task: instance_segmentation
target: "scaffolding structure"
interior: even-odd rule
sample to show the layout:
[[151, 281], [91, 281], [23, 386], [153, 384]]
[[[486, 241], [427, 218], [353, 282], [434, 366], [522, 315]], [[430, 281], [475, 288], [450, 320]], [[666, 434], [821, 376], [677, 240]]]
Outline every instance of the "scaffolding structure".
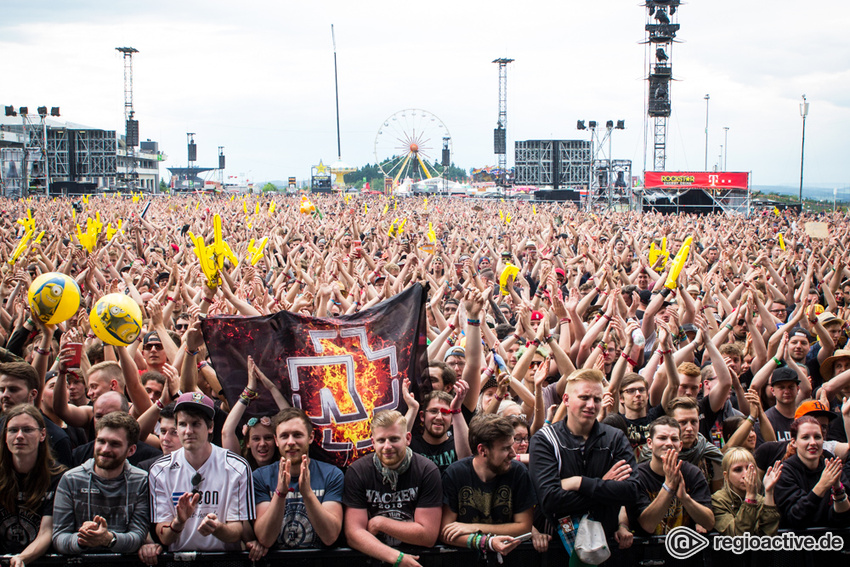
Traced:
[[666, 166], [666, 144], [668, 127], [667, 122], [671, 112], [672, 52], [672, 46], [680, 27], [678, 23], [678, 10], [681, 0], [647, 0], [644, 6], [646, 7], [645, 42], [647, 53], [647, 118], [652, 123], [653, 145], [653, 171], [664, 171]]
[[[621, 130], [625, 128], [625, 124], [623, 120], [614, 121], [608, 120], [603, 128], [597, 121], [589, 121], [587, 128], [591, 133], [591, 139], [590, 143], [592, 159], [590, 169], [586, 183], [588, 189], [585, 195], [585, 206], [588, 211], [597, 208], [611, 209], [616, 206], [627, 205], [630, 209], [633, 205], [631, 195], [631, 160], [614, 160], [612, 152], [612, 138], [614, 130]], [[579, 121], [578, 126], [581, 130], [585, 129], [584, 121]]]
[[500, 58], [493, 61], [499, 65], [499, 111], [497, 123], [497, 127], [494, 131], [494, 153], [496, 154], [497, 168], [501, 173], [498, 181], [498, 185], [503, 187], [507, 185], [506, 165], [507, 163], [507, 137], [506, 133], [507, 119], [507, 65], [515, 60], [508, 58]]
[[116, 50], [122, 53], [123, 57], [124, 77], [124, 108], [125, 130], [125, 146], [127, 162], [126, 172], [122, 175], [123, 181], [129, 191], [135, 191], [138, 177], [137, 166], [137, 158], [135, 149], [139, 144], [139, 127], [138, 122], [135, 118], [135, 113], [133, 105], [133, 71], [132, 64], [133, 54], [139, 51], [132, 47], [117, 47]]

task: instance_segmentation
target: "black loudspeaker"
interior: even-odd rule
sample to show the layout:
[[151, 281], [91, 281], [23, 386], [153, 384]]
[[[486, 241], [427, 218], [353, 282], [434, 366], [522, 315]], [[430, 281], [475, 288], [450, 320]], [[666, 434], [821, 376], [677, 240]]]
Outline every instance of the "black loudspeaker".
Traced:
[[193, 162], [197, 161], [197, 147], [195, 143], [189, 143], [188, 146], [188, 160], [189, 162]]
[[495, 128], [494, 131], [494, 153], [500, 155], [506, 154], [506, 130], [503, 128]]
[[451, 163], [450, 158], [450, 150], [446, 148], [442, 150], [442, 160], [441, 165], [444, 167], [449, 167]]
[[96, 183], [64, 182], [51, 182], [49, 196], [74, 195], [79, 195], [92, 194], [96, 193], [97, 185]]
[[129, 147], [135, 147], [139, 145], [139, 130], [138, 121], [134, 119], [128, 119], [126, 122], [126, 145]]
[[220, 156], [219, 154], [219, 162], [218, 169], [222, 169], [221, 170], [225, 169], [225, 157], [222, 153]]

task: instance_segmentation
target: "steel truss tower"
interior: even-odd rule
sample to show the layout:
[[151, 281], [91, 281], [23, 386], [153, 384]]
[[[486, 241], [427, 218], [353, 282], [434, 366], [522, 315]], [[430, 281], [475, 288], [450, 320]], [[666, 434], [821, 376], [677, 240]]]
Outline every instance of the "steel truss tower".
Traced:
[[507, 185], [506, 163], [507, 141], [506, 135], [507, 113], [507, 65], [515, 60], [508, 58], [500, 58], [492, 61], [499, 64], [499, 114], [497, 123], [497, 127], [494, 131], [494, 152], [497, 158], [497, 167], [499, 171], [499, 185], [503, 187]]
[[648, 52], [647, 63], [648, 67], [647, 72], [648, 85], [647, 94], [647, 116], [652, 121], [653, 143], [653, 170], [664, 171], [666, 163], [667, 120], [671, 113], [671, 101], [670, 90], [672, 78], [672, 46], [680, 27], [678, 23], [678, 10], [681, 0], [647, 0], [645, 4], [647, 11], [645, 30], [646, 34], [645, 42]]
[[132, 59], [134, 53], [138, 53], [138, 50], [132, 47], [118, 47], [115, 49], [123, 54], [124, 70], [124, 107], [125, 129], [125, 147], [127, 163], [126, 172], [124, 180], [129, 191], [135, 191], [136, 180], [138, 176], [137, 169], [137, 161], [134, 148], [139, 145], [139, 136], [138, 121], [134, 119], [133, 96], [133, 82]]

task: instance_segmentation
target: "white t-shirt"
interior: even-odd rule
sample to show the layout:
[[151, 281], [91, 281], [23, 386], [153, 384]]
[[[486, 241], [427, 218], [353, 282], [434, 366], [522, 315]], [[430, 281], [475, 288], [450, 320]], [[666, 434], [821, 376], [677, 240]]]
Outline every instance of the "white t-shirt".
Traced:
[[158, 459], [150, 468], [149, 479], [152, 518], [154, 523], [169, 522], [177, 517], [176, 506], [179, 497], [185, 492], [193, 492], [191, 478], [199, 472], [203, 479], [198, 487], [201, 497], [194, 514], [189, 519], [179, 537], [169, 548], [170, 552], [189, 551], [215, 551], [240, 550], [241, 543], [226, 543], [213, 536], [202, 536], [197, 530], [208, 513], [215, 513], [220, 522], [255, 520], [255, 504], [251, 470], [246, 460], [235, 453], [214, 445], [210, 456], [197, 472], [186, 460], [184, 448]]

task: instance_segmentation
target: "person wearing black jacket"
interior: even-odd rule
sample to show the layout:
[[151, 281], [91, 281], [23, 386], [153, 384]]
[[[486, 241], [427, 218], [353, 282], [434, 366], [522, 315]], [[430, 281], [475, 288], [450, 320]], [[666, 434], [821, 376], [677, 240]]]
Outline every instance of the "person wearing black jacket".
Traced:
[[[609, 540], [618, 530], [618, 518], [621, 506], [634, 504], [638, 498], [637, 464], [629, 442], [623, 431], [597, 422], [596, 418], [601, 408], [603, 374], [597, 369], [580, 369], [568, 377], [563, 401], [567, 408], [567, 419], [542, 428], [532, 439], [530, 449], [530, 469], [540, 505], [546, 518], [556, 526], [571, 526], [577, 530], [581, 518], [588, 513], [602, 525]], [[550, 553], [563, 546], [555, 544], [550, 547]], [[613, 550], [619, 545], [609, 545]]]
[[796, 454], [785, 461], [782, 472], [775, 489], [775, 499], [782, 515], [781, 528], [842, 527], [850, 525], [850, 502], [845, 491], [844, 483], [850, 483], [841, 459], [833, 458], [831, 454], [823, 451], [823, 433], [820, 424], [812, 416], [803, 416], [794, 421], [791, 427], [792, 442], [796, 449]]

